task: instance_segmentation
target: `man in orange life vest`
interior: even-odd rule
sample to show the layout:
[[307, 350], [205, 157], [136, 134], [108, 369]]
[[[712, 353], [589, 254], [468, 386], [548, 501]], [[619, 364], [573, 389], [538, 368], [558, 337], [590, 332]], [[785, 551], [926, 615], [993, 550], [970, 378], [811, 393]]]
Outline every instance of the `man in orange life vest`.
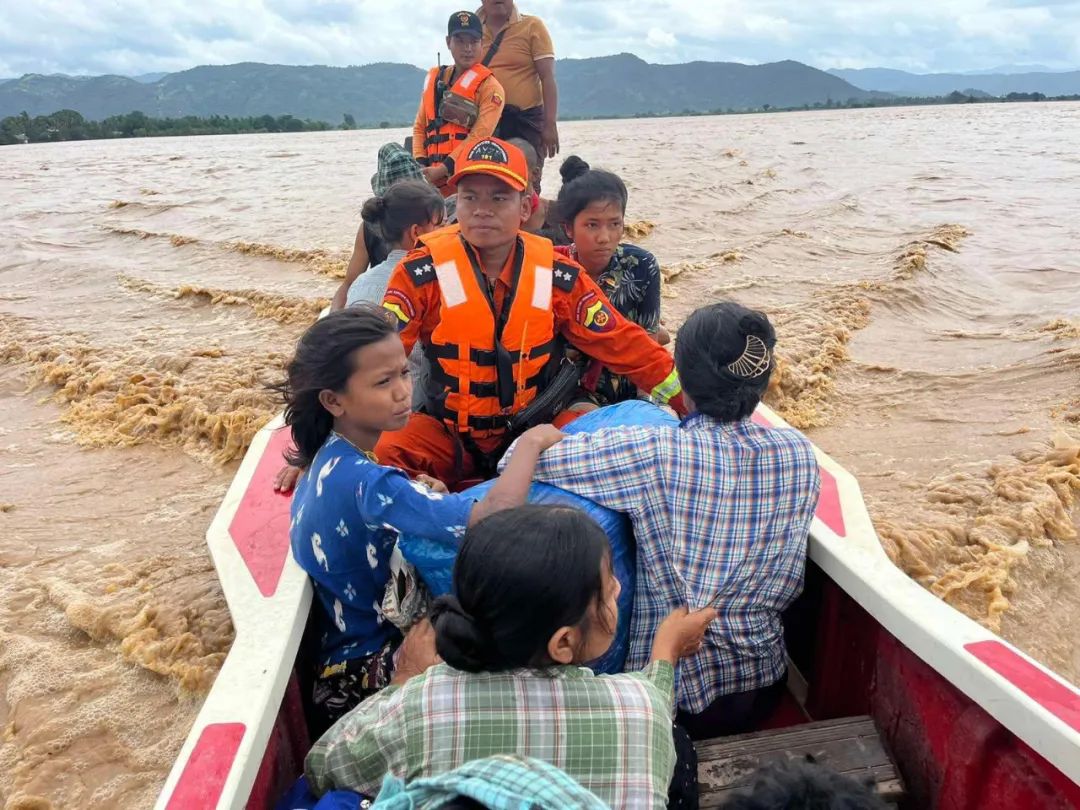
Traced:
[[470, 144], [448, 184], [458, 193], [458, 224], [423, 236], [420, 247], [407, 255], [392, 273], [382, 305], [396, 316], [407, 354], [419, 340], [432, 368], [422, 412], [413, 413], [405, 428], [384, 434], [374, 451], [382, 463], [439, 479], [451, 486], [488, 472], [521, 426], [519, 419], [545, 402], [553, 380], [565, 367], [561, 364], [564, 339], [631, 380], [655, 399], [683, 413], [682, 391], [671, 356], [635, 324], [623, 318], [579, 264], [555, 255], [551, 241], [520, 230], [530, 214], [527, 161], [519, 149], [499, 139], [489, 138]]
[[448, 23], [447, 44], [454, 61], [454, 65], [433, 68], [428, 72], [414, 125], [412, 145], [413, 155], [424, 167], [423, 172], [427, 180], [447, 192], [446, 181], [455, 173], [455, 164], [467, 142], [491, 136], [501, 117], [505, 98], [502, 86], [481, 61], [482, 22], [471, 12], [462, 11], [452, 14]]

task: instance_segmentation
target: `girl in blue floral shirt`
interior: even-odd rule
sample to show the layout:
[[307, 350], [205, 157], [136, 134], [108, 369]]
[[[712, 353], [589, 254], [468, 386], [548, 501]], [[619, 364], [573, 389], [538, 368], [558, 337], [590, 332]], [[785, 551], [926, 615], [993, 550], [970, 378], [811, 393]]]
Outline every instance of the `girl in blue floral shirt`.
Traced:
[[390, 574], [389, 560], [400, 533], [451, 541], [460, 540], [469, 525], [498, 510], [524, 503], [539, 452], [559, 441], [563, 435], [547, 424], [524, 433], [528, 451], [516, 454], [513, 465], [479, 503], [467, 495], [448, 493], [442, 483], [423, 476], [414, 481], [400, 470], [380, 464], [372, 451], [383, 432], [403, 428], [411, 411], [412, 382], [408, 362], [394, 324], [383, 308], [363, 304], [333, 313], [312, 325], [300, 340], [281, 389], [286, 403], [285, 419], [296, 447], [286, 460], [307, 470], [297, 485], [291, 508], [290, 540], [294, 559], [313, 579], [320, 641], [313, 698], [315, 724], [323, 728], [390, 681], [392, 655], [401, 639], [397, 629], [383, 617], [381, 606]]
[[[554, 206], [553, 216], [573, 242], [570, 246], [556, 249], [580, 263], [605, 293], [613, 306], [628, 319], [638, 324], [663, 345], [670, 339], [660, 323], [660, 269], [654, 254], [634, 245], [621, 242], [628, 194], [625, 184], [616, 174], [607, 171], [591, 169], [588, 163], [576, 156], [570, 156], [560, 168], [563, 183]], [[637, 389], [628, 379], [612, 373], [594, 361], [583, 375], [581, 401], [573, 410], [584, 411], [596, 405], [608, 404], [638, 397]]]

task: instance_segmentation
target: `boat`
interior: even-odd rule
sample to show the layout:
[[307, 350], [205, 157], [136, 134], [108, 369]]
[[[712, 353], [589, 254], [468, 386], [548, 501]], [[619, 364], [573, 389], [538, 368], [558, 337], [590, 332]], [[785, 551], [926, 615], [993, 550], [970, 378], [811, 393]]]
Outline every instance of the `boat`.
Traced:
[[[823, 489], [810, 535], [806, 591], [786, 617], [792, 670], [791, 691], [801, 710], [795, 722], [870, 714], [896, 764], [906, 789], [905, 806], [946, 810], [1080, 809], [1080, 690], [1010, 644], [928, 592], [895, 567], [881, 547], [855, 477], [817, 448]], [[269, 810], [300, 773], [309, 746], [296, 663], [313, 595], [308, 578], [291, 558], [289, 547], [289, 497], [272, 492], [272, 481], [290, 437], [279, 417], [256, 434], [207, 533], [207, 541], [233, 621], [236, 639], [155, 804], [158, 810]], [[784, 420], [762, 405], [753, 416], [760, 424], [782, 426]]]

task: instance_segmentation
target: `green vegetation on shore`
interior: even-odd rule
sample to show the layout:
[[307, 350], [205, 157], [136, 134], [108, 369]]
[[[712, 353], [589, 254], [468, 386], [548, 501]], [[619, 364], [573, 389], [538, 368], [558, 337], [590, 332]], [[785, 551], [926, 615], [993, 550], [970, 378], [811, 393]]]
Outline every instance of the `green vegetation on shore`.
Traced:
[[152, 118], [138, 111], [106, 118], [100, 122], [88, 121], [78, 112], [71, 110], [62, 110], [51, 114], [32, 117], [25, 113], [0, 120], [0, 145], [24, 143], [139, 137], [318, 131], [334, 129], [332, 125], [320, 121], [302, 120], [289, 115], [248, 117], [213, 116], [207, 117], [186, 116], [181, 118]]
[[[27, 113], [0, 119], [0, 145], [78, 140], [141, 137], [320, 131], [358, 128], [352, 115], [344, 115], [342, 124], [336, 127], [325, 122], [299, 119], [289, 115], [248, 117], [212, 116], [208, 117], [152, 118], [139, 111], [107, 118], [99, 122], [85, 120], [80, 113], [70, 110], [60, 111], [31, 118]], [[656, 113], [646, 112], [628, 116], [565, 116], [562, 120], [584, 120], [622, 118], [647, 118], [789, 112], [840, 109], [859, 109], [887, 107], [1058, 101], [1080, 101], [1080, 95], [1048, 97], [1040, 93], [1011, 93], [1004, 97], [975, 96], [954, 92], [946, 96], [929, 98], [892, 97], [807, 104], [796, 107], [773, 107], [767, 104], [755, 109], [722, 109]], [[410, 122], [392, 122], [382, 121], [378, 128], [407, 127]]]

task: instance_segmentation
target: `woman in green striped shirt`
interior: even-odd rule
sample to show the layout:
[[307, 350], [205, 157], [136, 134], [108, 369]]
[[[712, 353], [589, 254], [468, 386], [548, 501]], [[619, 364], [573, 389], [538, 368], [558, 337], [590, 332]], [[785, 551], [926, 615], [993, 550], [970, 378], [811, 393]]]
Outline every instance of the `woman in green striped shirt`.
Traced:
[[[469, 761], [501, 753], [537, 758], [560, 768], [610, 806], [621, 808], [665, 807], [677, 760], [672, 735], [675, 663], [696, 651], [716, 611], [675, 611], [660, 627], [654, 641], [652, 662], [641, 672], [596, 676], [582, 665], [604, 654], [614, 635], [619, 584], [612, 571], [607, 537], [591, 517], [568, 507], [528, 505], [494, 514], [468, 529], [454, 569], [454, 596], [437, 599], [432, 612], [433, 630], [416, 630], [407, 640], [394, 683], [339, 721], [313, 748], [306, 762], [307, 777], [315, 793], [347, 788], [373, 796], [387, 772], [406, 781], [445, 773]], [[422, 649], [433, 641], [443, 663], [435, 663], [434, 651]]]

